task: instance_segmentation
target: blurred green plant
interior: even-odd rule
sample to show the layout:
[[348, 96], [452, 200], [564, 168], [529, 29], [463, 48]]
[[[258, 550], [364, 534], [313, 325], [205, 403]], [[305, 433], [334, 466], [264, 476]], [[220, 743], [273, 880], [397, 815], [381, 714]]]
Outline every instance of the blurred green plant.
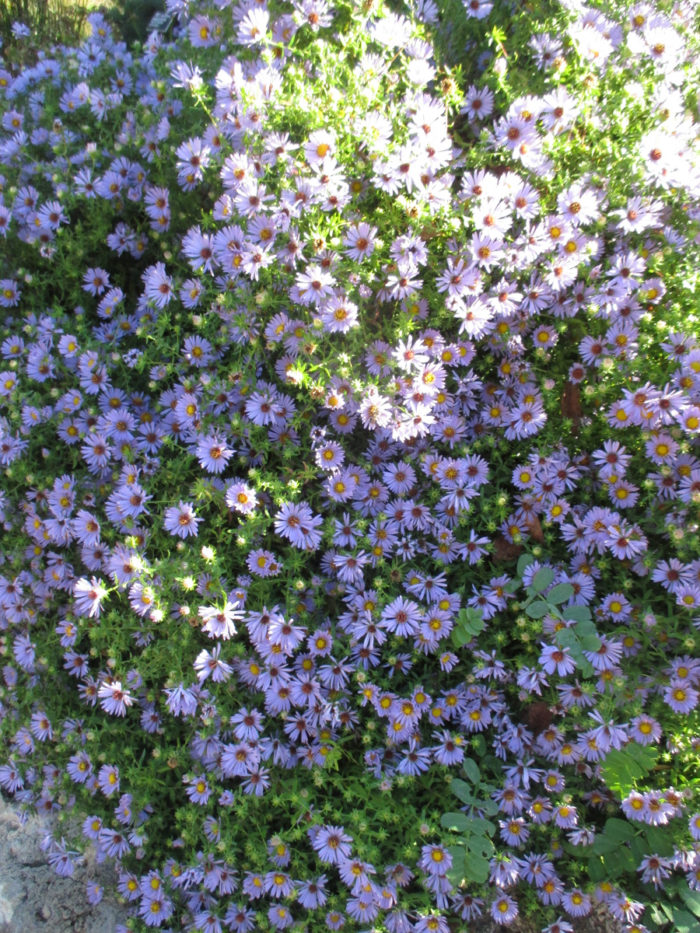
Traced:
[[165, 0], [124, 0], [124, 2], [113, 5], [108, 8], [100, 8], [119, 36], [130, 48], [135, 42], [144, 43], [149, 31], [149, 26], [154, 15], [165, 11]]
[[[37, 50], [55, 43], [76, 44], [84, 37], [87, 16], [92, 5], [88, 0], [4, 0], [0, 7], [0, 36], [2, 55], [6, 63], [18, 67], [28, 64], [27, 58], [35, 55]], [[31, 31], [31, 43], [16, 35], [12, 28], [16, 24], [22, 24]]]
[[[92, 11], [99, 11], [104, 15], [120, 39], [129, 46], [145, 40], [153, 16], [165, 10], [165, 0], [102, 0], [4, 0], [0, 7], [0, 51], [6, 65], [17, 68], [32, 64], [39, 50], [45, 50], [55, 44], [76, 45], [86, 38], [88, 29], [87, 16]], [[30, 29], [30, 36], [18, 36], [13, 28], [20, 24]]]

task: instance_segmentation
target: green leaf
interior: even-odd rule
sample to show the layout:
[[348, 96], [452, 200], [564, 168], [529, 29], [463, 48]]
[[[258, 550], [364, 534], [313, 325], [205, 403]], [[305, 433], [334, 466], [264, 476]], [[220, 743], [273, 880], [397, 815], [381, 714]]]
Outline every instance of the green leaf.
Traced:
[[586, 606], [568, 606], [562, 610], [565, 619], [580, 622], [590, 621], [591, 617], [590, 609]]
[[645, 854], [657, 854], [665, 857], [673, 854], [673, 842], [666, 831], [663, 828], [650, 826], [645, 829], [643, 836], [646, 848]]
[[525, 571], [534, 561], [534, 557], [529, 554], [522, 554], [519, 558], [517, 564], [517, 574], [521, 579]]
[[464, 876], [466, 880], [479, 884], [483, 884], [487, 881], [489, 873], [489, 861], [484, 856], [472, 851], [466, 851], [464, 858]]
[[603, 880], [607, 876], [605, 868], [600, 858], [589, 858], [587, 865], [587, 873], [589, 878], [593, 883], [597, 883]]
[[472, 804], [474, 800], [471, 787], [464, 781], [458, 778], [454, 778], [449, 785], [451, 790], [464, 804]]
[[455, 627], [451, 634], [452, 643], [457, 648], [461, 648], [470, 641], [471, 641], [472, 637], [463, 627]]
[[650, 772], [655, 766], [658, 754], [657, 750], [651, 746], [643, 746], [635, 742], [631, 742], [626, 745], [624, 750], [636, 760], [642, 768]]
[[561, 583], [554, 586], [547, 594], [547, 601], [558, 605], [565, 602], [573, 596], [575, 591], [573, 586], [568, 583]]
[[623, 749], [619, 750], [613, 749], [608, 752], [601, 767], [601, 773], [604, 780], [610, 788], [622, 798], [626, 797], [636, 785], [654, 766], [656, 758], [655, 750], [631, 742]]
[[473, 851], [486, 856], [491, 856], [495, 850], [493, 844], [488, 836], [476, 834], [468, 838], [468, 845], [469, 851]]
[[597, 635], [587, 634], [580, 637], [580, 645], [583, 650], [593, 652], [597, 651], [601, 646], [601, 641]]
[[470, 820], [469, 828], [472, 833], [479, 835], [492, 835], [495, 831], [495, 827], [493, 823], [483, 818], [474, 818]]
[[440, 819], [440, 823], [444, 828], [455, 831], [464, 831], [469, 827], [470, 821], [466, 814], [459, 812], [449, 812], [442, 815]]
[[484, 799], [479, 801], [479, 809], [483, 811], [486, 815], [491, 816], [495, 815], [498, 811], [498, 805], [495, 800], [488, 799]]
[[471, 620], [463, 627], [471, 636], [475, 636], [482, 632], [485, 627], [485, 622], [480, 613], [479, 615]]
[[534, 619], [541, 619], [550, 612], [551, 612], [552, 608], [547, 602], [541, 600], [537, 600], [525, 607], [525, 611], [528, 616]]
[[604, 833], [605, 836], [616, 842], [621, 842], [628, 841], [634, 837], [636, 833], [635, 830], [627, 821], [616, 818], [610, 818], [605, 822]]
[[616, 851], [603, 860], [607, 870], [609, 871], [612, 877], [619, 877], [623, 872], [635, 873], [637, 866], [637, 861], [631, 851], [624, 846], [619, 846]]
[[468, 778], [475, 786], [479, 785], [481, 777], [478, 766], [472, 759], [466, 758], [463, 761], [463, 771]]
[[674, 908], [672, 913], [673, 933], [697, 933], [698, 926], [696, 918], [689, 912], [679, 909]]
[[620, 843], [603, 834], [599, 834], [594, 840], [592, 848], [592, 852], [596, 855], [602, 856], [614, 852], [620, 847]]
[[473, 607], [467, 607], [459, 611], [461, 616], [463, 612], [467, 621], [471, 623], [477, 621], [483, 620], [483, 614], [481, 610]]
[[649, 907], [650, 913], [650, 917], [653, 923], [660, 925], [660, 926], [666, 923], [668, 919], [659, 907], [658, 905], [652, 905]]
[[448, 851], [452, 859], [452, 867], [448, 870], [447, 875], [451, 882], [458, 887], [465, 877], [465, 849], [463, 845], [454, 845], [448, 847]]
[[558, 646], [571, 648], [579, 646], [579, 641], [576, 633], [573, 628], [561, 628], [555, 634], [555, 639]]
[[574, 628], [579, 638], [585, 638], [583, 637], [593, 636], [597, 637], [598, 633], [594, 622], [590, 619], [576, 621]]
[[535, 592], [540, 593], [547, 589], [553, 581], [555, 575], [553, 570], [548, 567], [542, 567], [535, 575], [530, 586]]
[[700, 918], [700, 892], [690, 889], [686, 881], [682, 880], [677, 887], [677, 891], [680, 897], [688, 908], [696, 917]]
[[647, 844], [642, 838], [636, 837], [629, 842], [631, 851], [638, 865], [642, 860], [650, 851]]

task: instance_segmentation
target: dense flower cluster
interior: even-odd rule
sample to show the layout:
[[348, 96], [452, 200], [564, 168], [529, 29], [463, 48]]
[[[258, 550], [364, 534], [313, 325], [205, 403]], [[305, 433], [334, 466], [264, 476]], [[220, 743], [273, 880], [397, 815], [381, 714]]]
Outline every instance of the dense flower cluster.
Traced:
[[[695, 43], [691, 5], [679, 0], [663, 12], [636, 2], [615, 18], [591, 4], [564, 2], [548, 17], [495, 2], [167, 1], [171, 24], [137, 52], [124, 47], [97, 13], [82, 47], [52, 49], [19, 73], [0, 69], [0, 255], [0, 463], [3, 467], [0, 629], [3, 657], [0, 729], [7, 742], [0, 787], [30, 808], [49, 813], [78, 800], [85, 815], [81, 843], [118, 862], [120, 895], [132, 906], [137, 928], [207, 931], [382, 929], [392, 933], [443, 933], [486, 913], [504, 927], [529, 909], [554, 933], [601, 902], [630, 931], [647, 929], [660, 891], [700, 891], [700, 820], [692, 770], [698, 747], [700, 588], [700, 320], [696, 314], [700, 203]], [[69, 876], [79, 855], [64, 839], [46, 838], [47, 856], [58, 873]]]

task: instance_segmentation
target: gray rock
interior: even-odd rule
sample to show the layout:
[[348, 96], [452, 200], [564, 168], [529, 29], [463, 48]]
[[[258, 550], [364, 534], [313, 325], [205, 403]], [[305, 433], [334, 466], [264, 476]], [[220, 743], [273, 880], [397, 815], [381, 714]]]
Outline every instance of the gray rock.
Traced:
[[[49, 817], [31, 816], [25, 824], [20, 823], [17, 807], [0, 796], [0, 933], [113, 933], [119, 924], [125, 924], [128, 916], [126, 908], [109, 893], [115, 882], [115, 874], [112, 866], [96, 864], [87, 857], [71, 878], [59, 878], [48, 864], [45, 853], [40, 848], [41, 842], [51, 825]], [[90, 906], [86, 898], [86, 883], [96, 880], [106, 889], [103, 899], [98, 905]]]

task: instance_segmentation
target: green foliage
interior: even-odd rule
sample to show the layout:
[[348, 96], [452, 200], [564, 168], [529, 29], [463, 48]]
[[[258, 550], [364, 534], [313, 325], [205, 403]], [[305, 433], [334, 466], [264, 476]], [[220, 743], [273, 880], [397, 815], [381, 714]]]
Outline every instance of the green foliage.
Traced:
[[450, 783], [450, 790], [464, 804], [467, 812], [447, 812], [441, 817], [440, 824], [449, 831], [459, 833], [459, 839], [448, 847], [454, 863], [448, 875], [456, 887], [465, 882], [469, 884], [485, 884], [489, 873], [489, 861], [495, 851], [493, 840], [497, 825], [484, 817], [496, 815], [498, 806], [486, 796], [493, 788], [482, 783], [479, 767], [473, 759], [464, 758], [463, 770], [468, 782], [454, 777]]
[[610, 789], [624, 799], [654, 768], [658, 753], [653, 747], [641, 746], [635, 742], [630, 742], [622, 749], [613, 749], [607, 753], [602, 769], [603, 776]]
[[107, 11], [107, 17], [123, 40], [129, 46], [133, 46], [136, 42], [143, 43], [148, 35], [149, 27], [154, 16], [165, 11], [165, 0], [121, 0], [120, 4], [110, 7]]

